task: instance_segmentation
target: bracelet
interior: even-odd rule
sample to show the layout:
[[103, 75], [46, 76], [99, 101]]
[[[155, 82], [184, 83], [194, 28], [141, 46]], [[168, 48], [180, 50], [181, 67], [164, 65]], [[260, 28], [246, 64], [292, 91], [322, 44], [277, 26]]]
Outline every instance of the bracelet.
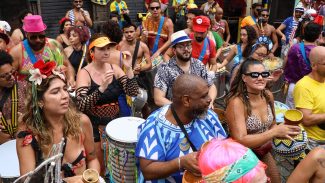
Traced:
[[178, 159], [178, 164], [179, 170], [183, 169], [181, 167], [181, 160], [179, 156]]

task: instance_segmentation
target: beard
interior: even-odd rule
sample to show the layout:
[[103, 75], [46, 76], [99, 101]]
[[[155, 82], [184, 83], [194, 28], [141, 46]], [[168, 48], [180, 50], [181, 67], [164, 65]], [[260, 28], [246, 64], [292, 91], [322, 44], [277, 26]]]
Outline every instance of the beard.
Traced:
[[180, 61], [185, 62], [186, 62], [190, 61], [191, 55], [191, 53], [189, 52], [185, 52], [184, 54], [178, 53], [176, 51], [176, 56]]
[[205, 39], [202, 37], [195, 37], [195, 39], [197, 42], [201, 42]]
[[45, 44], [45, 39], [44, 42], [36, 43], [32, 43], [28, 40], [29, 45], [34, 51], [38, 51], [44, 48]]
[[190, 112], [191, 114], [194, 118], [203, 119], [206, 117], [208, 109], [200, 107], [195, 106], [195, 107], [192, 108]]

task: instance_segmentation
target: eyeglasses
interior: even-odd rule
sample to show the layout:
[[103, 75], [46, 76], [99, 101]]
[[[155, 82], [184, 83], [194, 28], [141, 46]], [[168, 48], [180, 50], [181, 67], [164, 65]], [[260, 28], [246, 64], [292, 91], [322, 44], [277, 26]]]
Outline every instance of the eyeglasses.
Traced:
[[250, 78], [255, 78], [255, 79], [259, 77], [260, 76], [262, 76], [262, 78], [266, 78], [270, 76], [270, 72], [260, 72], [262, 73], [256, 72], [249, 72], [251, 73], [245, 73], [244, 75], [252, 77]]
[[82, 1], [74, 1], [74, 3], [82, 3]]
[[269, 17], [269, 14], [261, 14], [262, 17]]
[[12, 78], [11, 77], [17, 73], [15, 69], [12, 69], [10, 72], [6, 73], [0, 74], [0, 79], [4, 79], [8, 81]]
[[188, 44], [184, 45], [177, 45], [176, 47], [182, 50], [188, 49], [189, 51], [192, 47], [192, 44]]
[[42, 40], [45, 39], [46, 36], [42, 34], [38, 35], [32, 35], [30, 36], [30, 40], [36, 40], [37, 38]]
[[156, 7], [150, 7], [151, 10], [159, 10], [161, 8], [158, 6]]

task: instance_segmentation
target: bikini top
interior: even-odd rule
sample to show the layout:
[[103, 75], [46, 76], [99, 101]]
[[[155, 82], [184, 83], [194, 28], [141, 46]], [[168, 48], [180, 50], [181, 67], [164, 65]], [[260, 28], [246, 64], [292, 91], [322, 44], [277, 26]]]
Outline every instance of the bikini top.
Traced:
[[[17, 138], [24, 138], [23, 145], [25, 146], [31, 144], [32, 147], [35, 152], [36, 158], [36, 167], [41, 164], [44, 160], [43, 154], [39, 145], [34, 135], [29, 131], [21, 131], [17, 134]], [[63, 170], [64, 176], [65, 177], [71, 177], [76, 175], [74, 171], [77, 168], [82, 164], [86, 157], [85, 151], [83, 150], [82, 150], [77, 158], [71, 163], [64, 163], [61, 167], [62, 172]], [[63, 160], [63, 158], [64, 156], [67, 143], [67, 138], [64, 138], [63, 155], [61, 159], [61, 163]]]

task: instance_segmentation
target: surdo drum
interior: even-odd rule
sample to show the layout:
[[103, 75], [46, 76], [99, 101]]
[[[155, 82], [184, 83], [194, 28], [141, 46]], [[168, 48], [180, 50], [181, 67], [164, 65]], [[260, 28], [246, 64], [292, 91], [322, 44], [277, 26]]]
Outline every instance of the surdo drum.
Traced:
[[18, 178], [20, 174], [19, 171], [19, 166], [18, 157], [16, 151], [16, 140], [12, 140], [0, 145], [0, 183], [11, 183]]
[[106, 126], [106, 130], [109, 146], [108, 168], [110, 173], [111, 182], [126, 182], [132, 183], [136, 182], [137, 177], [137, 173], [136, 160], [134, 153], [137, 141], [137, 132], [138, 126], [146, 120], [140, 118], [134, 117], [121, 117], [123, 118], [118, 118], [112, 121]]

